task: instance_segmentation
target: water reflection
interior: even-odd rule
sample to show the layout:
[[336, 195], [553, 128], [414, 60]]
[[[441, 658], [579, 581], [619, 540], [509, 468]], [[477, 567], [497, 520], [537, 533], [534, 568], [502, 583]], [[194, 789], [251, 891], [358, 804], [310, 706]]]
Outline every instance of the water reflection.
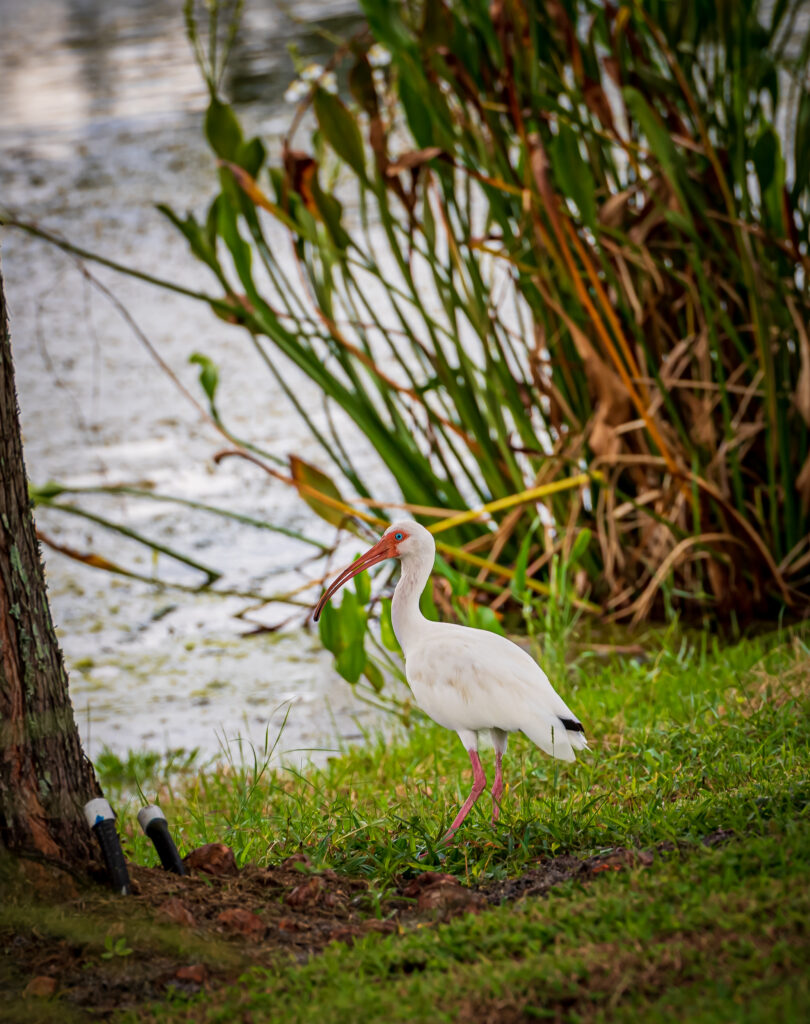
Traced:
[[334, 44], [328, 40], [347, 38], [362, 29], [364, 23], [353, 0], [343, 3], [335, 2], [296, 5], [294, 16], [287, 12], [287, 6], [271, 3], [249, 5], [243, 28], [237, 39], [227, 73], [227, 92], [237, 104], [277, 104], [293, 76], [293, 66], [288, 53], [288, 45], [293, 44], [304, 61], [324, 62], [334, 51]]
[[[122, 23], [122, 12], [113, 5], [100, 3], [95, 0], [68, 0], [65, 29], [62, 39], [65, 48], [75, 55], [77, 66], [77, 85], [87, 100], [87, 120], [100, 116], [111, 116], [114, 111], [114, 103], [119, 91], [119, 78], [121, 66], [127, 62], [117, 54], [127, 43], [129, 34], [127, 25]], [[151, 38], [160, 37], [167, 28], [159, 0], [135, 4], [125, 13], [130, 16], [130, 23], [138, 27], [142, 45]]]
[[[205, 210], [216, 182], [216, 169], [200, 132], [207, 95], [186, 40], [181, 0], [0, 0], [0, 201], [100, 253], [197, 287], [210, 285], [176, 233], [154, 209], [163, 200], [178, 209]], [[352, 690], [334, 676], [315, 636], [300, 632], [275, 643], [269, 638], [237, 639], [239, 601], [156, 593], [145, 584], [107, 577], [46, 550], [51, 604], [71, 672], [73, 699], [85, 742], [94, 756], [105, 742], [115, 749], [195, 746], [216, 753], [220, 734], [250, 736], [259, 746], [279, 707], [294, 701], [281, 748], [333, 746], [357, 733], [355, 719], [374, 724]], [[12, 333], [28, 471], [35, 483], [53, 479], [81, 486], [129, 481], [300, 529], [302, 508], [295, 497], [234, 460], [215, 468], [209, 460], [220, 442], [168, 382], [113, 309], [59, 252], [16, 232], [2, 238], [3, 273], [12, 313]], [[292, 450], [314, 461], [318, 456], [269, 377], [252, 362], [242, 334], [191, 302], [97, 270], [190, 391], [199, 389], [189, 354], [202, 350], [223, 367], [220, 392], [235, 431], [284, 457]], [[306, 59], [323, 60], [332, 48], [323, 35], [345, 34], [360, 27], [355, 2], [312, 2], [294, 7], [294, 18], [281, 3], [249, 0], [224, 89], [239, 101], [246, 124], [273, 145], [272, 130], [283, 131], [293, 113], [281, 98], [295, 71], [286, 47], [292, 41]], [[302, 584], [301, 566], [312, 550], [277, 536], [244, 531], [210, 517], [179, 517], [173, 508], [117, 498], [96, 510], [225, 571], [227, 585], [276, 591]], [[88, 524], [41, 510], [38, 526], [66, 546], [100, 553], [141, 571], [171, 577], [174, 570]], [[292, 388], [318, 409], [307, 381], [287, 370]], [[331, 528], [315, 521], [305, 528], [329, 541]], [[256, 616], [286, 618], [290, 609], [278, 605]]]
[[[24, 141], [49, 148], [55, 139], [47, 137], [90, 133], [128, 121], [141, 122], [202, 107], [206, 95], [187, 40], [181, 2], [173, 0], [0, 0], [0, 127], [5, 143]], [[294, 14], [287, 3], [252, 0], [246, 8], [227, 73], [225, 90], [237, 104], [257, 107], [257, 117], [281, 108], [284, 89], [295, 74], [287, 47], [294, 45], [305, 59], [322, 60], [333, 51], [332, 39], [349, 35], [363, 26], [354, 0], [323, 0], [295, 6]]]

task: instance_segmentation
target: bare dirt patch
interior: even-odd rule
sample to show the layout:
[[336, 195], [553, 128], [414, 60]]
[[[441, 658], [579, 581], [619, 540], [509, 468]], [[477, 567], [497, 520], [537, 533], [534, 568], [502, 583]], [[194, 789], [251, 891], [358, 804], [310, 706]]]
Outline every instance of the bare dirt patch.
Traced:
[[214, 990], [233, 981], [250, 966], [266, 965], [286, 956], [302, 962], [333, 942], [350, 943], [369, 933], [387, 934], [419, 924], [430, 924], [515, 899], [540, 896], [573, 877], [585, 882], [605, 872], [647, 866], [655, 860], [652, 852], [618, 849], [585, 860], [568, 855], [545, 860], [519, 877], [470, 888], [451, 875], [430, 870], [398, 879], [394, 893], [381, 899], [370, 891], [368, 881], [327, 870], [315, 871], [305, 853], [298, 854], [271, 868], [250, 865], [238, 870], [229, 848], [215, 843], [189, 854], [185, 878], [158, 869], [130, 865], [132, 895], [120, 897], [101, 887], [82, 888], [71, 878], [39, 865], [26, 866], [0, 918], [0, 985], [16, 997], [21, 1020], [31, 1021], [30, 1008], [53, 1000], [54, 1017], [38, 1014], [37, 1019], [58, 1019], [58, 1005], [74, 1007], [84, 1019], [105, 1019], [117, 1010], [164, 998], [172, 988], [187, 994]]

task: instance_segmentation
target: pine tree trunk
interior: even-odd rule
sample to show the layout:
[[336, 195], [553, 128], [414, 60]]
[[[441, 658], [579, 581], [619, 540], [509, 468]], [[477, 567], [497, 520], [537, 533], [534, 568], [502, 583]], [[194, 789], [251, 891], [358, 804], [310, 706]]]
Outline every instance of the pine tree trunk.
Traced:
[[68, 680], [51, 619], [42, 564], [29, 499], [22, 450], [5, 296], [0, 272], [0, 847], [21, 855], [34, 856], [82, 870], [97, 862], [93, 838], [81, 814], [85, 801], [101, 793], [93, 768], [82, 749], [68, 692]]

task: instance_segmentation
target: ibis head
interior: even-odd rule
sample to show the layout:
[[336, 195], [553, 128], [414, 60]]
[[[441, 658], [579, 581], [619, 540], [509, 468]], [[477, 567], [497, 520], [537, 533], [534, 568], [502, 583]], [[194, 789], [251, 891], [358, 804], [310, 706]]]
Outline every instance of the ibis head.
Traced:
[[336, 578], [321, 597], [313, 613], [313, 619], [317, 621], [325, 605], [342, 586], [359, 573], [389, 558], [400, 558], [403, 563], [430, 572], [435, 558], [435, 543], [429, 531], [414, 521], [403, 521], [392, 524], [385, 532], [377, 543], [343, 570]]

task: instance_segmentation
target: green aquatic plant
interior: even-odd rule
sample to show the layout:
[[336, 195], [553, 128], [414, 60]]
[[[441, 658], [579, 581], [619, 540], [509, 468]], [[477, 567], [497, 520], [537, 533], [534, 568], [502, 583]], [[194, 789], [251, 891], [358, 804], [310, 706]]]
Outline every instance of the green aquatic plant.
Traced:
[[[410, 514], [448, 530], [442, 556], [481, 594], [507, 599], [527, 530], [540, 508], [544, 525], [525, 552], [528, 585], [549, 594], [554, 570], [585, 530], [591, 537], [571, 584], [575, 599], [608, 617], [637, 621], [653, 615], [737, 619], [806, 609], [810, 593], [810, 303], [807, 278], [810, 189], [810, 96], [806, 89], [810, 31], [798, 0], [678, 6], [645, 0], [609, 4], [588, 0], [394, 2], [362, 0], [368, 29], [338, 45], [331, 63], [300, 75], [298, 109], [278, 160], [270, 161], [262, 139], [246, 136], [237, 114], [222, 94], [223, 68], [238, 28], [240, 4], [207, 3], [203, 20], [192, 0], [185, 7], [189, 35], [210, 93], [204, 128], [217, 165], [217, 192], [203, 216], [162, 208], [211, 275], [211, 291], [192, 290], [139, 271], [136, 276], [206, 302], [216, 315], [236, 324], [321, 451], [317, 467], [294, 458], [285, 464], [230, 434], [215, 395], [219, 371], [202, 352], [195, 355], [212, 422], [233, 445], [335, 526], [385, 525], [388, 514], [355, 442], [361, 437], [393, 479]], [[289, 385], [290, 366], [304, 373], [322, 394], [324, 416]], [[217, 570], [199, 565], [210, 584]]]
[[[369, 30], [339, 48], [329, 70], [346, 71], [348, 97], [339, 98], [312, 77], [278, 163], [268, 165], [262, 141], [245, 137], [235, 111], [213, 90], [205, 130], [218, 162], [219, 190], [203, 222], [165, 210], [222, 286], [217, 310], [240, 323], [281, 386], [291, 362], [322, 390], [326, 408], [343, 414], [365, 437], [395, 479], [406, 504], [424, 513], [487, 503], [587, 471], [588, 483], [546, 497], [547, 530], [526, 557], [547, 585], [560, 561], [545, 556], [586, 528], [593, 538], [582, 555], [583, 580], [603, 612], [636, 620], [667, 609], [743, 615], [807, 603], [810, 391], [807, 271], [810, 105], [805, 89], [810, 33], [798, 20], [796, 3], [719, 5], [678, 10], [651, 0], [611, 6], [589, 1], [485, 4], [479, 0], [411, 4], [363, 0]], [[514, 568], [532, 509], [524, 504], [454, 528], [452, 544]], [[331, 414], [324, 430], [299, 403], [296, 409], [321, 447], [324, 466], [370, 503], [373, 491], [357, 464], [345, 431]], [[496, 570], [482, 569], [477, 581], [506, 582]], [[288, 247], [273, 243], [281, 226]]]

